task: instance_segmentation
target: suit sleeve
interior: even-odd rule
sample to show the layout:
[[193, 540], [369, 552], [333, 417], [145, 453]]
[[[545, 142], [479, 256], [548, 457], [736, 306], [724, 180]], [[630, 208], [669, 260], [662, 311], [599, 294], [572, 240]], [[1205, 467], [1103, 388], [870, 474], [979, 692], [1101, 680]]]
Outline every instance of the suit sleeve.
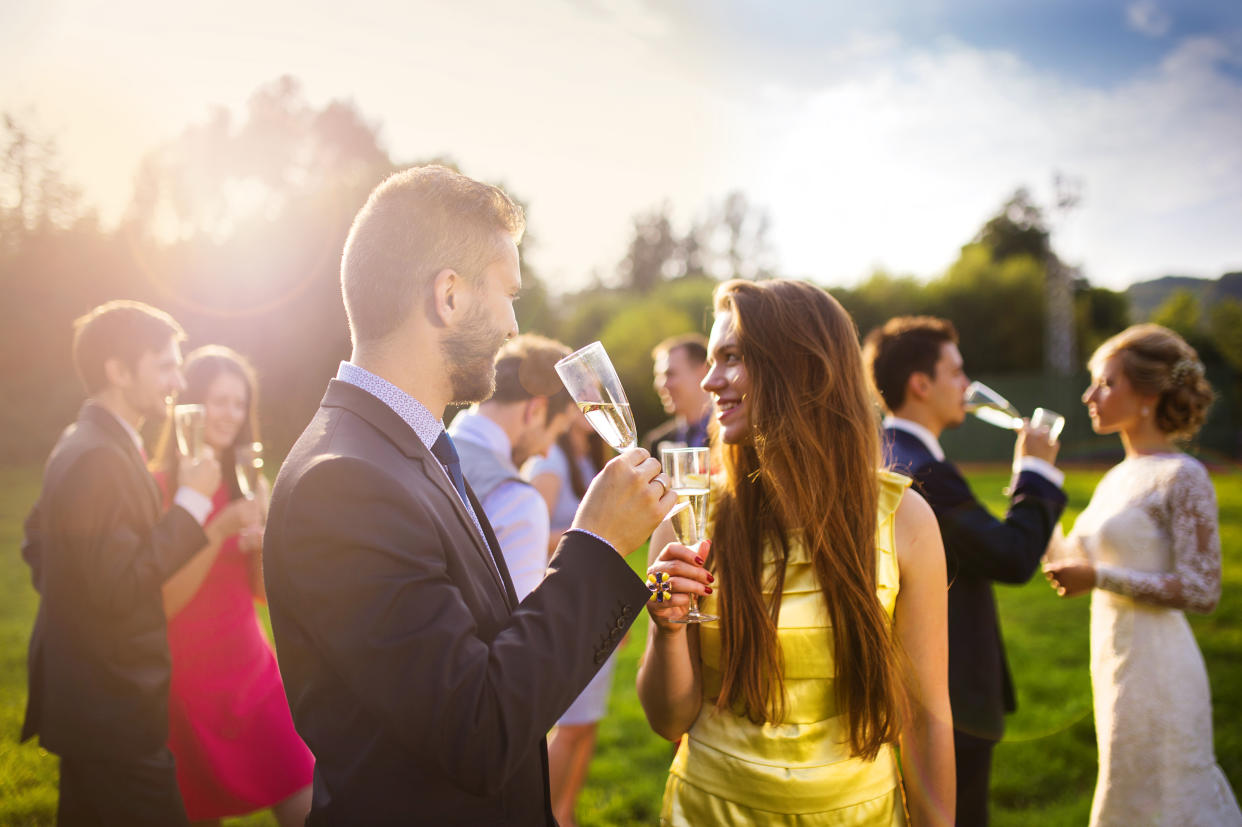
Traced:
[[21, 552], [23, 559], [31, 569], [32, 584], [36, 591], [41, 591], [42, 577], [42, 556], [40, 502], [36, 502], [24, 524], [24, 531]]
[[522, 603], [495, 637], [485, 642], [446, 562], [451, 555], [476, 553], [448, 548], [427, 505], [382, 471], [360, 460], [338, 458], [314, 465], [296, 482], [279, 529], [285, 536], [280, 543], [292, 556], [280, 574], [286, 581], [281, 610], [295, 615], [321, 656], [363, 706], [415, 755], [428, 756], [464, 789], [478, 795], [495, 794], [531, 753], [610, 653], [646, 601], [646, 587], [616, 552], [580, 532], [567, 535], [551, 562], [549, 574]]
[[1066, 501], [1065, 493], [1039, 474], [1027, 471], [1019, 474], [1008, 510], [1003, 520], [998, 520], [975, 497], [966, 481], [955, 467], [949, 463], [933, 462], [915, 474], [920, 489], [936, 514], [950, 563], [949, 576], [964, 575], [1017, 585], [1027, 582], [1037, 569]]
[[92, 603], [104, 612], [126, 614], [142, 598], [158, 591], [167, 579], [209, 541], [201, 527], [183, 508], [175, 507], [166, 512], [149, 530], [135, 523], [132, 503], [126, 503], [126, 481], [132, 474], [124, 459], [106, 447], [85, 453], [68, 472], [54, 496], [53, 511], [44, 522], [62, 541], [57, 545], [72, 556], [82, 575], [81, 580]]

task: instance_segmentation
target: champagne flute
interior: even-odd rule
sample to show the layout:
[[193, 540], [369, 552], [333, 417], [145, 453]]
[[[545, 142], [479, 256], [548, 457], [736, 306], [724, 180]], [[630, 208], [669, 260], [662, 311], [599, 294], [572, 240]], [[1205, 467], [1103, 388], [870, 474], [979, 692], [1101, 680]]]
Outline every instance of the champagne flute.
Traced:
[[[964, 400], [966, 410], [985, 422], [1008, 430], [1021, 430], [1023, 423], [1022, 417], [1018, 410], [1000, 394], [983, 383], [976, 381], [970, 384], [966, 390]], [[1030, 421], [1031, 426], [1036, 429], [1047, 428], [1050, 441], [1056, 441], [1065, 425], [1065, 417], [1055, 412], [1041, 407], [1035, 409]]]
[[1013, 405], [997, 392], [981, 382], [976, 381], [970, 383], [966, 390], [964, 400], [966, 411], [973, 414], [978, 418], [995, 426], [1011, 430], [1020, 430], [1023, 424], [1021, 415]]
[[239, 491], [245, 499], [254, 499], [258, 488], [258, 478], [263, 464], [262, 453], [263, 447], [260, 442], [254, 442], [247, 445], [240, 445], [235, 448], [235, 470]]
[[[670, 479], [673, 492], [677, 495], [678, 503], [669, 514], [668, 518], [679, 541], [685, 546], [698, 547], [705, 538], [708, 499], [710, 490], [710, 450], [705, 447], [686, 447], [682, 448], [665, 448], [660, 451], [663, 469]], [[717, 616], [699, 612], [697, 594], [689, 594], [689, 612], [676, 622], [687, 623], [708, 622], [718, 620]]]
[[591, 425], [610, 446], [619, 452], [636, 444], [637, 434], [630, 405], [613, 365], [602, 343], [595, 341], [556, 362], [555, 368], [566, 388]]
[[192, 458], [203, 457], [205, 424], [206, 419], [205, 406], [201, 404], [176, 404], [173, 408], [174, 428], [180, 453], [184, 456]]
[[1064, 416], [1048, 409], [1038, 407], [1033, 411], [1030, 421], [1031, 426], [1036, 429], [1047, 428], [1050, 441], [1055, 442], [1061, 433], [1066, 421]]

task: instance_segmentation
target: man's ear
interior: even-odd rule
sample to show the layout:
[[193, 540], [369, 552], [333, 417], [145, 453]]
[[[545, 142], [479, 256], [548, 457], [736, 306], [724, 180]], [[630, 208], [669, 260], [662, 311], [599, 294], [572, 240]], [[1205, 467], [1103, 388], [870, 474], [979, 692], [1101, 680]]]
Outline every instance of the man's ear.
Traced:
[[924, 372], [916, 371], [911, 373], [907, 381], [906, 394], [907, 398], [913, 398], [919, 400], [926, 399], [930, 392], [933, 381], [931, 376]]
[[105, 377], [109, 385], [123, 388], [131, 386], [133, 380], [133, 371], [123, 360], [117, 357], [106, 359], [103, 366]]
[[455, 316], [459, 313], [463, 306], [463, 292], [465, 284], [461, 276], [454, 270], [450, 268], [445, 268], [438, 272], [433, 279], [432, 304], [433, 320], [437, 321], [443, 326], [449, 326]]
[[548, 399], [543, 396], [536, 396], [527, 400], [524, 409], [524, 422], [528, 424], [535, 420], [540, 425], [544, 424], [546, 415]]

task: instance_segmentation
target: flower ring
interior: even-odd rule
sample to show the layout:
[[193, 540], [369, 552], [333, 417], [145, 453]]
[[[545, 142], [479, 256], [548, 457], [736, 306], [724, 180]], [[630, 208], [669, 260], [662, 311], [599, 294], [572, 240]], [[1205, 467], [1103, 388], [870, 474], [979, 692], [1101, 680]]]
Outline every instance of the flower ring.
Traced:
[[671, 576], [666, 572], [661, 571], [649, 571], [646, 583], [648, 590], [652, 592], [652, 601], [659, 603], [670, 601], [672, 598]]

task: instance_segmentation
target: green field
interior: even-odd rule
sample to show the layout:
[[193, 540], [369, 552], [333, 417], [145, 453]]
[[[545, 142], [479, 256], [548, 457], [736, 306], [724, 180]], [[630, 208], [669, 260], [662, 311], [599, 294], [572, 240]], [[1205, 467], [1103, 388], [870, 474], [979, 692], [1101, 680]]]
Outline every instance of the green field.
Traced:
[[[1088, 668], [1088, 600], [1062, 601], [1038, 578], [1023, 588], [998, 587], [1006, 643], [1019, 692], [1019, 712], [1010, 718], [1007, 738], [996, 750], [992, 792], [994, 825], [1083, 825], [1087, 820], [1096, 767]], [[54, 823], [57, 760], [32, 744], [16, 745], [25, 701], [25, 651], [37, 601], [19, 553], [21, 522], [38, 492], [38, 470], [0, 470], [0, 825], [41, 825]], [[608, 716], [602, 724], [596, 755], [579, 807], [580, 825], [654, 824], [671, 747], [648, 730], [633, 689], [637, 662], [645, 637], [645, 614], [633, 629], [621, 654]], [[1220, 506], [1224, 569], [1224, 591], [1217, 611], [1210, 617], [1190, 616], [1213, 682], [1217, 758], [1236, 789], [1242, 781], [1242, 731], [1235, 712], [1242, 707], [1242, 545], [1242, 472], [1235, 470], [1214, 473]], [[1066, 528], [1087, 501], [1103, 470], [1070, 470], [1066, 484], [1071, 506], [1065, 520]], [[976, 468], [969, 475], [977, 493], [995, 509], [1002, 508], [1005, 471]], [[267, 825], [275, 822], [263, 815], [227, 821], [229, 825]], [[630, 558], [636, 569], [645, 565], [637, 553]]]

